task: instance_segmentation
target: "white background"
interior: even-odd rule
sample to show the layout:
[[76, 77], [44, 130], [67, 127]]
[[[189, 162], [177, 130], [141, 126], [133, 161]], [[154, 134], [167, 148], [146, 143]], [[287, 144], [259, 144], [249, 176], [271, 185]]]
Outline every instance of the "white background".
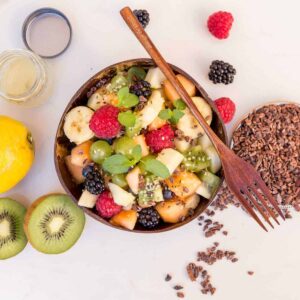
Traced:
[[[0, 51], [12, 48], [24, 48], [21, 38], [21, 28], [24, 18], [35, 9], [46, 6], [51, 6], [60, 9], [70, 18], [74, 31], [74, 36], [71, 46], [66, 53], [58, 58], [48, 61], [54, 77], [55, 89], [52, 97], [44, 106], [34, 109], [26, 109], [1, 102], [0, 112], [25, 122], [32, 131], [36, 145], [36, 161], [30, 173], [23, 182], [6, 194], [28, 205], [44, 193], [63, 191], [54, 170], [53, 157], [53, 145], [57, 125], [64, 108], [77, 89], [93, 74], [112, 63], [127, 59], [148, 56], [126, 27], [118, 12], [122, 6], [130, 5], [134, 8], [147, 8], [152, 16], [147, 31], [168, 60], [187, 71], [200, 82], [213, 99], [223, 96], [230, 96], [237, 103], [237, 113], [233, 123], [256, 106], [277, 99], [300, 101], [300, 20], [299, 16], [300, 2], [296, 0], [253, 0], [249, 1], [233, 0], [150, 0], [141, 1], [91, 0], [56, 0], [50, 1], [38, 0], [0, 0]], [[88, 217], [84, 233], [78, 243], [67, 253], [56, 256], [48, 256], [37, 252], [28, 245], [22, 253], [13, 259], [0, 262], [0, 300], [99, 300], [133, 300], [176, 299], [175, 292], [163, 279], [167, 271], [174, 276], [174, 283], [185, 284], [186, 299], [192, 300], [206, 298], [200, 293], [198, 284], [189, 284], [184, 269], [186, 263], [194, 259], [196, 252], [218, 240], [223, 248], [235, 250], [240, 260], [236, 265], [223, 261], [210, 268], [213, 283], [219, 288], [213, 299], [234, 299], [299, 300], [300, 242], [299, 238], [300, 220], [299, 215], [267, 234], [260, 230], [257, 225], [240, 210], [232, 208], [217, 215], [216, 219], [224, 222], [229, 234], [226, 238], [220, 234], [210, 239], [205, 239], [195, 221], [175, 231], [154, 235], [145, 235], [126, 233], [104, 226]], [[230, 38], [220, 42], [209, 34], [205, 26], [208, 15], [217, 10], [227, 10], [233, 13], [235, 20]], [[233, 64], [237, 70], [235, 82], [231, 86], [214, 85], [206, 78], [210, 62], [215, 59], [223, 59]], [[246, 274], [248, 270], [256, 271], [252, 277]]]

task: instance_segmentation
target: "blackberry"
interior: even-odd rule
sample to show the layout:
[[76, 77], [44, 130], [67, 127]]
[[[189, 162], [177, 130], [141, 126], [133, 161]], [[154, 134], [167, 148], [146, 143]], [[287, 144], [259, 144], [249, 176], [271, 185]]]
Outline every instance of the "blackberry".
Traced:
[[220, 83], [227, 84], [225, 85], [232, 83], [234, 79], [234, 75], [236, 74], [236, 71], [234, 67], [228, 63], [227, 63], [223, 61], [216, 60], [211, 63], [210, 67], [210, 71], [208, 75], [210, 80], [215, 84]]
[[85, 178], [84, 186], [86, 190], [90, 192], [91, 194], [98, 195], [102, 193], [105, 189], [104, 181], [101, 174], [97, 168], [92, 165], [89, 165], [83, 169], [82, 173]]
[[138, 223], [142, 225], [144, 227], [150, 229], [155, 227], [159, 224], [160, 220], [160, 217], [158, 213], [153, 207], [148, 207], [150, 208], [145, 208], [140, 211], [139, 214], [138, 219]]
[[150, 16], [147, 10], [135, 10], [133, 11], [134, 15], [135, 15], [142, 26], [144, 29], [149, 24], [150, 20]]
[[152, 92], [150, 83], [144, 80], [139, 80], [135, 82], [130, 86], [130, 93], [132, 93], [138, 96], [139, 97], [143, 96], [144, 97], [148, 99], [151, 96]]

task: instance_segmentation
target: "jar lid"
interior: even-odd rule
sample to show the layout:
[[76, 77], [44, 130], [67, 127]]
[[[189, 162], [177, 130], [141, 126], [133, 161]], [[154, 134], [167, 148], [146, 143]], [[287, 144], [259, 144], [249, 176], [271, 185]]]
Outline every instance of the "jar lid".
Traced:
[[51, 8], [42, 8], [35, 11], [28, 16], [24, 22], [22, 30], [22, 36], [26, 47], [40, 56], [44, 58], [52, 58], [57, 56], [63, 53], [67, 49], [70, 44], [72, 36], [72, 30], [71, 25], [67, 17], [61, 12], [55, 9]]

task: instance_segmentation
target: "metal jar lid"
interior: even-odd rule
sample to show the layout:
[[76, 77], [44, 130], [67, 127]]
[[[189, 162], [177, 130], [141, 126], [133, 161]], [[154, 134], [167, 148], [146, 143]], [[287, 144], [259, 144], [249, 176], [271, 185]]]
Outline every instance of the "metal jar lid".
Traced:
[[57, 56], [63, 53], [67, 49], [71, 42], [72, 36], [72, 28], [70, 23], [67, 17], [61, 12], [55, 9], [51, 8], [42, 8], [35, 11], [28, 16], [24, 22], [22, 30], [22, 36], [26, 47], [40, 56], [44, 58], [52, 58]]

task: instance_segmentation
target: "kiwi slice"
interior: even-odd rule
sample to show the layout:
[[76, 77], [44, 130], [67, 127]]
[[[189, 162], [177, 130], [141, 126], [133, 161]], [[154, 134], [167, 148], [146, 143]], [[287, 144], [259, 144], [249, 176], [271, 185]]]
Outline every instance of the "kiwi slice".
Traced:
[[81, 235], [85, 224], [85, 216], [82, 210], [73, 202], [69, 196], [62, 194], [50, 194], [42, 197], [35, 201], [28, 210], [25, 219], [24, 227], [28, 239], [32, 246], [41, 252], [48, 254], [57, 254], [65, 252], [74, 245]]
[[23, 227], [24, 218], [26, 213], [26, 208], [22, 205], [14, 200], [7, 198], [0, 198], [0, 259], [6, 259], [14, 256], [21, 252], [25, 247], [27, 243], [27, 239]]

